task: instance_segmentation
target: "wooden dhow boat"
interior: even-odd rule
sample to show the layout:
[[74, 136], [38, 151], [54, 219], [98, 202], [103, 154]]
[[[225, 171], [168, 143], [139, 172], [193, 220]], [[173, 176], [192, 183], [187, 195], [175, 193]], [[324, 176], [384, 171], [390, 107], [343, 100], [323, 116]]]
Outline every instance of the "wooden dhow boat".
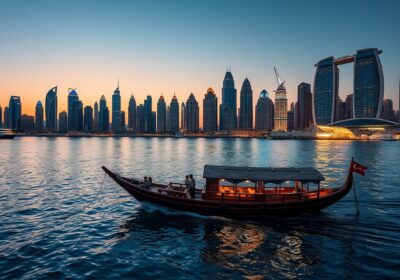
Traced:
[[179, 183], [159, 184], [155, 183], [147, 184], [141, 180], [122, 176], [109, 170], [103, 166], [103, 170], [118, 184], [139, 201], [148, 202], [181, 211], [198, 213], [203, 215], [218, 216], [233, 218], [258, 218], [272, 216], [292, 216], [307, 212], [314, 212], [325, 208], [335, 203], [347, 195], [352, 188], [353, 182], [353, 172], [362, 173], [367, 169], [352, 160], [346, 179], [342, 186], [333, 188], [321, 187], [320, 183], [325, 179], [319, 171], [312, 167], [290, 168], [237, 167], [227, 166], [205, 165], [203, 176], [206, 180], [204, 189], [196, 192], [195, 198], [189, 198], [186, 185]]

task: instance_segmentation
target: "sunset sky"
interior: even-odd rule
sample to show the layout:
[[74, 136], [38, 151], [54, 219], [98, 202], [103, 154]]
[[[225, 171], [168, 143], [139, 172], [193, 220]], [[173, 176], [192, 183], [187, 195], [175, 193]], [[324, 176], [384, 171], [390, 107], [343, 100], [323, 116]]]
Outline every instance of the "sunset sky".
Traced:
[[[34, 106], [38, 100], [44, 102], [46, 91], [58, 84], [59, 112], [67, 109], [67, 88], [76, 88], [84, 105], [91, 105], [104, 94], [111, 107], [111, 97], [119, 78], [122, 97], [122, 108], [126, 111], [129, 97], [132, 91], [139, 105], [149, 93], [154, 98], [153, 109], [161, 93], [166, 97], [168, 104], [175, 91], [179, 102], [186, 101], [190, 91], [194, 93], [200, 105], [208, 87], [214, 88], [220, 103], [222, 82], [227, 67], [231, 68], [239, 94], [242, 81], [248, 76], [254, 92], [254, 105], [261, 90], [265, 88], [273, 99], [276, 82], [273, 70], [275, 65], [286, 82], [289, 101], [295, 101], [298, 83], [305, 81], [312, 84], [316, 62], [330, 55], [337, 57], [355, 53], [357, 49], [375, 47], [383, 50], [381, 57], [385, 79], [385, 98], [393, 98], [397, 110], [400, 72], [400, 1], [324, 1], [320, 0], [300, 1], [151, 1], [30, 1], [0, 0], [0, 105], [5, 108], [11, 95], [21, 96], [23, 113], [34, 115]], [[352, 91], [353, 64], [340, 66], [340, 95], [342, 99]]]

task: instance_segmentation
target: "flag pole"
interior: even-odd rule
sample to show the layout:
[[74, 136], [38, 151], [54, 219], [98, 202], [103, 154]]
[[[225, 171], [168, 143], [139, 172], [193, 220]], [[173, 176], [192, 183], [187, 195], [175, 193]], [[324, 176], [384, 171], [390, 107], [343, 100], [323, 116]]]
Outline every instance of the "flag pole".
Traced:
[[359, 206], [359, 204], [357, 196], [356, 187], [355, 181], [353, 179], [353, 186], [354, 196], [356, 205], [357, 217], [360, 213]]

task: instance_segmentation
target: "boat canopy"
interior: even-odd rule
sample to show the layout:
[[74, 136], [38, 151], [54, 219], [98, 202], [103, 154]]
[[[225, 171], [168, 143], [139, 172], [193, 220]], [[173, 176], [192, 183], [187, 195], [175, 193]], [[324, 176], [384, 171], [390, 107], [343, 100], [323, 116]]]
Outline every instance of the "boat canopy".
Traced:
[[296, 168], [292, 167], [288, 168], [256, 167], [242, 167], [228, 166], [206, 165], [205, 164], [203, 176], [204, 178], [213, 180], [218, 179], [223, 179], [234, 182], [239, 182], [247, 180], [252, 181], [261, 181], [274, 183], [278, 183], [286, 181], [299, 181], [303, 183], [311, 182], [316, 183], [325, 180], [324, 176], [316, 169], [311, 167], [304, 167]]

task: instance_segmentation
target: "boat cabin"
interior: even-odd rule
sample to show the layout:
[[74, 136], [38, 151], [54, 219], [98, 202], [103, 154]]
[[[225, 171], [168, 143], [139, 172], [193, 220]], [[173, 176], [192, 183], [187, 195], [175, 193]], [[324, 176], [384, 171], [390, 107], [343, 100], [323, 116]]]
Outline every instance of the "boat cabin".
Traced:
[[203, 200], [248, 201], [277, 202], [318, 198], [325, 193], [320, 191], [320, 182], [326, 179], [317, 169], [311, 167], [291, 168], [275, 168], [253, 167], [237, 167], [227, 166], [205, 165], [203, 176], [206, 180], [206, 184], [202, 194]]

